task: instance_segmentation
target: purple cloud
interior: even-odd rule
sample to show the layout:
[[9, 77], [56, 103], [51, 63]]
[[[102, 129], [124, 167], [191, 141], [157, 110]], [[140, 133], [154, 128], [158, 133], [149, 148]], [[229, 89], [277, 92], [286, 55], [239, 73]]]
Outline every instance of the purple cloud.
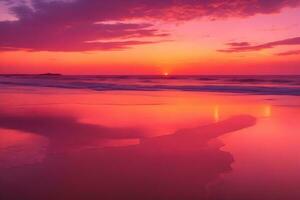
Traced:
[[[151, 23], [145, 23], [141, 22], [129, 23], [130, 20], [136, 20], [147, 21], [149, 18], [161, 20], [187, 20], [204, 16], [213, 18], [236, 17], [242, 17], [254, 15], [260, 13], [271, 13], [278, 12], [285, 7], [294, 7], [299, 5], [300, 0], [272, 0], [268, 1], [262, 0], [253, 1], [243, 0], [208, 0], [204, 1], [186, 0], [179, 0], [175, 1], [167, 0], [111, 0], [109, 1], [101, 0], [33, 0], [29, 1], [19, 0], [0, 0], [6, 2], [17, 19], [17, 21], [4, 21], [0, 22], [0, 50], [6, 50], [27, 49], [33, 51], [78, 51], [109, 50], [122, 49], [137, 45], [161, 42], [169, 33], [162, 32]], [[107, 21], [117, 21], [113, 24], [106, 24]]]
[[33, 51], [78, 51], [101, 50], [111, 50], [127, 48], [132, 45], [136, 45], [153, 43], [156, 41], [137, 40], [141, 38], [152, 37], [156, 37], [160, 38], [166, 36], [166, 34], [161, 34], [155, 29], [153, 29], [151, 24], [128, 24], [124, 23], [108, 24], [80, 23], [71, 25], [67, 24], [53, 23], [44, 24], [43, 22], [29, 20], [31, 21], [0, 22], [1, 29], [0, 50], [10, 50], [27, 49]]
[[234, 47], [246, 47], [251, 45], [247, 42], [230, 42], [232, 43], [227, 43], [227, 45]]
[[300, 45], [300, 37], [296, 37], [294, 38], [290, 38], [282, 40], [280, 40], [272, 42], [265, 43], [258, 45], [251, 45], [247, 42], [235, 43], [227, 43], [228, 46], [229, 44], [229, 48], [225, 49], [217, 50], [220, 52], [225, 52], [229, 53], [238, 52], [259, 51], [260, 50], [273, 48], [278, 46], [291, 45]]
[[299, 55], [300, 54], [300, 50], [291, 50], [293, 51], [289, 51], [278, 53], [275, 55], [284, 56], [295, 55]]

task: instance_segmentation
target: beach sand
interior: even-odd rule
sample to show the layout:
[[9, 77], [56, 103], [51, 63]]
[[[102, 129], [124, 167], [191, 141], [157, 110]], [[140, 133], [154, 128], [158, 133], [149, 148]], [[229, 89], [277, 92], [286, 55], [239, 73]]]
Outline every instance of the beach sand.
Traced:
[[0, 199], [19, 200], [42, 200], [121, 199], [176, 199], [259, 200], [266, 199], [291, 200], [300, 198], [298, 187], [300, 183], [299, 131], [300, 107], [299, 97], [293, 96], [260, 95], [171, 91], [95, 91], [83, 89], [64, 89], [14, 86], [0, 89]]

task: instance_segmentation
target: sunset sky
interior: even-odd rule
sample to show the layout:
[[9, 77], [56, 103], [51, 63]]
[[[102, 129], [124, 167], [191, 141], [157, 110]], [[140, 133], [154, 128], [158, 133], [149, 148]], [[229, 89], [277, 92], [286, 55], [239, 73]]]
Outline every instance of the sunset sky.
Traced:
[[300, 74], [300, 0], [0, 0], [0, 73], [44, 73], [48, 72], [68, 74], [224, 74]]

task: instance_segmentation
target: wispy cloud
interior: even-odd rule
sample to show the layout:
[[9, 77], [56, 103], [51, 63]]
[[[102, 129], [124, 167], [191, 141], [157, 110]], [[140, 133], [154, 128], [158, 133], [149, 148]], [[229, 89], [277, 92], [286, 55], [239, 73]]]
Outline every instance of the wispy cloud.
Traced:
[[265, 43], [257, 45], [251, 45], [251, 44], [247, 42], [231, 43], [227, 43], [228, 46], [230, 46], [226, 49], [217, 50], [220, 52], [228, 52], [226, 53], [241, 52], [258, 51], [260, 50], [273, 48], [278, 46], [291, 45], [300, 45], [300, 37], [293, 37], [295, 38], [290, 38], [276, 41]]
[[281, 52], [276, 54], [276, 55], [283, 56], [296, 55], [300, 55], [300, 50], [290, 50], [292, 51]]
[[[279, 12], [282, 8], [299, 6], [300, 0], [271, 0], [267, 1], [263, 0], [250, 1], [240, 0], [208, 0], [204, 1], [186, 0], [173, 1], [167, 0], [92, 0], [13, 0], [0, 0], [7, 3], [12, 13], [18, 19], [14, 21], [4, 21], [0, 22], [0, 50], [5, 50], [28, 49], [32, 51], [80, 51], [109, 50], [122, 49], [137, 45], [161, 42], [168, 34], [163, 32], [147, 19], [151, 18], [162, 21], [168, 20], [179, 21], [193, 19], [203, 17], [220, 18], [237, 17], [246, 17], [261, 13], [267, 14]], [[145, 22], [128, 23], [127, 21], [134, 19], [144, 20]], [[101, 39], [101, 42], [86, 42], [89, 41], [97, 41]], [[112, 21], [116, 23], [104, 23]], [[124, 37], [129, 40], [123, 41]]]

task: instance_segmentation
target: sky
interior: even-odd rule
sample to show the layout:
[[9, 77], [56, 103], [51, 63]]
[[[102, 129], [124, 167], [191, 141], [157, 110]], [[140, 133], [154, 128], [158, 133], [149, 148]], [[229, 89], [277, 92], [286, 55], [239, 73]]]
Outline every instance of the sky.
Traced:
[[223, 74], [300, 74], [300, 0], [0, 0], [0, 73], [8, 74], [41, 73], [85, 74]]

